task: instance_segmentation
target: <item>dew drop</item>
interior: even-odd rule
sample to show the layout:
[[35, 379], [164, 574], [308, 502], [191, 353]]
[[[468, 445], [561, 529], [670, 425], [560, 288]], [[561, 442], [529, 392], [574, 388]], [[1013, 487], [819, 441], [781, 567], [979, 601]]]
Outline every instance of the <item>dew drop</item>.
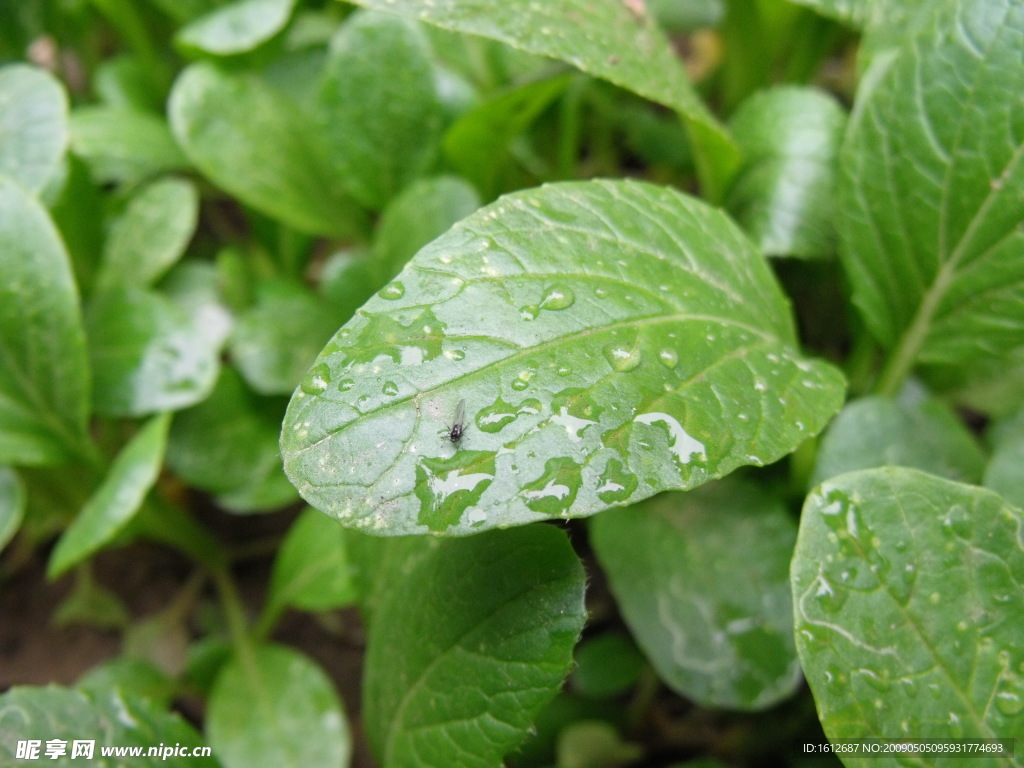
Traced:
[[659, 360], [667, 369], [674, 369], [678, 364], [679, 359], [678, 354], [676, 351], [670, 348], [664, 348], [658, 353]]
[[355, 381], [352, 379], [344, 379], [338, 382], [338, 389], [343, 392], [351, 390], [355, 385]]
[[381, 298], [387, 300], [397, 300], [402, 298], [405, 293], [405, 287], [400, 281], [395, 281], [390, 283], [380, 290], [377, 295]]
[[553, 286], [548, 291], [541, 303], [540, 308], [546, 310], [562, 310], [572, 306], [575, 300], [575, 295], [571, 289], [561, 286]]
[[399, 392], [399, 388], [395, 382], [391, 381], [386, 381], [382, 388], [382, 393], [387, 396], [396, 396]]
[[537, 305], [527, 305], [520, 308], [520, 317], [526, 321], [531, 321], [536, 319], [540, 311], [540, 307]]
[[639, 366], [641, 361], [641, 355], [639, 349], [634, 348], [632, 349], [617, 345], [610, 345], [603, 350], [606, 358], [613, 369], [619, 372], [628, 372], [633, 370]]
[[319, 394], [327, 389], [331, 381], [330, 372], [329, 368], [326, 363], [321, 363], [310, 370], [301, 383], [301, 389], [308, 394], [313, 395]]
[[608, 295], [608, 291], [602, 288], [598, 288], [594, 291], [596, 298], [606, 298]]

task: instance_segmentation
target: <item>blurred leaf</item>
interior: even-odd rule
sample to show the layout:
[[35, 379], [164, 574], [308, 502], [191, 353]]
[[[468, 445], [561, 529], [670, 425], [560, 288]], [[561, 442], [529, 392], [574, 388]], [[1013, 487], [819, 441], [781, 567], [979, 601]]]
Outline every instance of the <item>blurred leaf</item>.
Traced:
[[339, 321], [346, 322], [386, 281], [383, 277], [377, 278], [381, 265], [362, 248], [338, 250], [325, 261], [321, 272], [319, 290], [337, 314]]
[[0, 309], [0, 462], [15, 464], [52, 464], [66, 460], [68, 452], [78, 449], [85, 443], [89, 374], [79, 302], [69, 261], [58, 233], [45, 210], [16, 183], [0, 175]]
[[354, 604], [359, 595], [346, 545], [347, 537], [353, 534], [333, 520], [315, 510], [306, 509], [293, 524], [282, 544], [275, 560], [268, 603], [274, 611], [289, 605], [309, 611], [322, 611]]
[[364, 215], [341, 188], [339, 177], [331, 169], [326, 148], [321, 145], [321, 137], [297, 106], [252, 76], [225, 73], [208, 63], [190, 65], [179, 77], [172, 91], [168, 108], [172, 130], [189, 159], [216, 184], [243, 202], [304, 233], [343, 236], [354, 234], [365, 228]]
[[264, 395], [291, 394], [309, 369], [323, 345], [337, 329], [339, 314], [318, 296], [301, 284], [284, 280], [272, 280], [258, 285], [255, 305], [239, 315], [229, 342], [230, 353], [239, 371], [254, 390]]
[[888, 465], [898, 465], [916, 468], [957, 481], [976, 483], [980, 481], [987, 459], [972, 434], [948, 407], [935, 400], [904, 401], [881, 397], [866, 397], [849, 402], [832, 423], [821, 441], [811, 486], [844, 472]]
[[296, 0], [236, 0], [191, 21], [178, 31], [175, 40], [180, 46], [218, 56], [228, 56], [252, 50], [284, 29], [291, 17]]
[[615, 727], [606, 722], [590, 720], [573, 723], [560, 733], [557, 748], [557, 768], [611, 768], [633, 764], [643, 756], [643, 749], [638, 745], [625, 742]]
[[832, 97], [814, 89], [791, 86], [759, 91], [740, 106], [729, 125], [744, 157], [727, 197], [726, 207], [766, 255], [812, 257], [831, 256], [835, 251], [833, 190], [836, 182], [837, 158], [846, 118], [840, 106]]
[[30, 192], [39, 192], [57, 172], [68, 143], [68, 100], [63, 86], [50, 74], [38, 68], [21, 64], [10, 64], [0, 68], [0, 176], [8, 176]]
[[4, 548], [17, 532], [21, 525], [26, 505], [26, 497], [24, 485], [19, 477], [10, 467], [0, 466], [0, 551]]
[[124, 447], [113, 462], [106, 477], [59, 540], [51, 555], [48, 567], [48, 577], [55, 578], [94, 553], [121, 531], [138, 510], [148, 492], [154, 485], [162, 465], [170, 420], [169, 414], [161, 414], [150, 419]]
[[103, 696], [113, 690], [119, 690], [124, 694], [136, 699], [146, 699], [162, 707], [169, 706], [175, 692], [174, 683], [153, 664], [144, 660], [122, 656], [94, 667], [79, 679], [75, 687], [95, 697]]
[[[290, 479], [311, 504], [354, 527], [385, 535], [436, 532], [459, 535], [543, 519], [586, 516], [670, 489], [692, 488], [744, 465], [773, 463], [821, 429], [841, 403], [843, 380], [832, 367], [799, 355], [789, 308], [764, 259], [723, 214], [674, 190], [629, 181], [559, 183], [510, 195], [474, 213], [427, 246], [332, 339], [293, 396], [282, 430], [282, 452]], [[465, 398], [468, 429], [460, 447], [445, 439], [459, 402]]]
[[393, 200], [384, 211], [379, 222], [373, 248], [374, 254], [384, 282], [393, 278], [416, 252], [449, 229], [452, 225], [474, 212], [481, 204], [475, 189], [464, 180], [453, 176], [439, 176], [414, 182]]
[[892, 355], [879, 386], [882, 393], [893, 393], [916, 362], [939, 364], [968, 369], [990, 357], [999, 357], [1024, 343], [1024, 233], [1020, 228], [1024, 165], [1018, 161], [1024, 148], [1024, 101], [1007, 96], [1024, 90], [1024, 72], [1019, 55], [1024, 26], [1024, 6], [1010, 0], [969, 0], [928, 5], [928, 20], [891, 55], [878, 58], [862, 81], [842, 151], [838, 223], [844, 267], [853, 287], [853, 298], [868, 328]]
[[618, 695], [635, 685], [645, 665], [644, 657], [629, 637], [619, 632], [605, 632], [582, 643], [577, 648], [574, 656], [575, 666], [571, 679], [573, 689], [586, 697], [606, 698]]
[[438, 150], [442, 116], [433, 81], [433, 73], [428, 45], [416, 26], [401, 19], [358, 10], [342, 26], [332, 41], [317, 105], [319, 124], [328, 140], [334, 172], [344, 180], [354, 197], [367, 207], [380, 209], [400, 190], [430, 167]]
[[75, 109], [70, 118], [71, 149], [87, 162], [96, 181], [102, 183], [136, 184], [146, 179], [166, 172], [186, 169], [189, 165], [174, 140], [167, 123], [156, 115], [127, 107], [86, 106]]
[[[916, 739], [943, 738], [996, 738], [1020, 734], [1024, 709], [1024, 646], [1016, 617], [1024, 614], [1024, 557], [1019, 536], [1024, 518], [994, 493], [904, 468], [881, 468], [846, 474], [827, 482], [807, 497], [791, 572], [798, 651], [828, 739], [904, 735]], [[876, 759], [846, 756], [844, 762], [848, 767], [877, 765]], [[1006, 760], [991, 758], [985, 765], [1008, 765]]]
[[[99, 62], [93, 73], [93, 88], [97, 96], [105, 106], [124, 111], [150, 113], [156, 118], [164, 112], [164, 98], [166, 94], [154, 86], [150, 71], [140, 57], [130, 53], [121, 53]], [[83, 108], [90, 111], [92, 106]], [[77, 114], [82, 108], [76, 108]]]
[[[219, 764], [212, 757], [161, 755], [147, 756], [148, 748], [160, 745], [180, 745], [190, 749], [205, 746], [205, 741], [179, 715], [166, 712], [150, 702], [116, 690], [106, 689], [100, 694], [52, 686], [44, 687], [24, 686], [12, 688], [0, 696], [0, 763], [7, 765], [24, 764], [16, 755], [19, 741], [36, 740], [40, 741], [40, 758], [45, 759], [46, 741], [63, 740], [70, 756], [74, 740], [87, 739], [96, 741], [93, 764], [100, 764], [99, 746], [138, 747], [141, 755], [130, 759], [131, 766], [141, 768], [216, 768]], [[80, 758], [59, 760], [59, 765], [87, 764]]]
[[331, 681], [318, 665], [295, 650], [279, 646], [262, 646], [248, 650], [245, 656], [236, 657], [221, 672], [210, 698], [207, 715], [207, 733], [211, 745], [226, 768], [308, 768], [312, 766], [347, 766], [351, 749], [351, 739], [343, 707]]
[[417, 554], [386, 575], [389, 585], [371, 622], [366, 659], [363, 708], [369, 741], [381, 763], [391, 767], [428, 765], [495, 766], [526, 737], [534, 716], [554, 696], [571, 664], [571, 652], [584, 624], [584, 572], [564, 533], [552, 527], [535, 526], [459, 539], [417, 541]]
[[674, 690], [706, 707], [761, 711], [792, 694], [801, 680], [793, 641], [788, 572], [796, 531], [783, 502], [760, 487], [728, 480], [687, 494], [667, 494], [625, 510], [609, 510], [591, 522], [591, 540], [627, 624], [660, 676]]
[[142, 289], [117, 287], [97, 296], [88, 309], [86, 320], [90, 355], [94, 373], [94, 404], [97, 411], [108, 416], [135, 416], [184, 408], [203, 400], [213, 387], [218, 371], [218, 347], [205, 339], [193, 316], [170, 299], [154, 291]]
[[676, 55], [641, 2], [622, 2], [618, 0], [549, 0], [543, 3], [532, 0], [507, 0], [499, 5], [481, 0], [437, 0], [428, 4], [415, 0], [357, 0], [359, 5], [414, 18], [452, 30], [492, 38], [532, 53], [555, 58], [680, 112], [688, 122], [694, 143], [706, 150], [698, 155], [698, 164], [703, 166], [705, 183], [712, 192], [726, 180], [736, 161], [736, 150], [725, 130], [714, 118], [692, 88]]
[[141, 288], [148, 287], [160, 277], [180, 258], [194, 233], [198, 217], [199, 195], [190, 182], [181, 179], [165, 178], [147, 185], [136, 191], [120, 216], [111, 225], [98, 278], [98, 289], [105, 290], [117, 285]]
[[989, 463], [985, 470], [983, 485], [999, 493], [1008, 501], [1019, 509], [1024, 509], [1024, 442], [1024, 410], [996, 424], [992, 431], [997, 435], [993, 445], [993, 452]]

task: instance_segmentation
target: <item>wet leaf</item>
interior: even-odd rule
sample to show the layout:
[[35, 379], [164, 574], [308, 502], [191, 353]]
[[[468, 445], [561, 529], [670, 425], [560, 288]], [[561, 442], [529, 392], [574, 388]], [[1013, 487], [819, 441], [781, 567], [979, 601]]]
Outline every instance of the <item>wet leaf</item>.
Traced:
[[179, 45], [214, 55], [225, 56], [242, 53], [253, 49], [268, 40], [283, 29], [291, 17], [296, 0], [237, 0], [214, 10], [190, 22], [179, 30], [175, 39]]
[[[844, 383], [836, 370], [798, 354], [789, 308], [764, 259], [724, 215], [673, 190], [635, 182], [584, 182], [552, 185], [507, 196], [468, 217], [418, 253], [396, 279], [378, 292], [326, 347], [294, 395], [282, 430], [282, 452], [289, 477], [309, 503], [350, 525], [380, 534], [437, 533], [458, 534], [554, 517], [579, 517], [642, 499], [664, 490], [694, 487], [743, 465], [773, 463], [820, 429], [841, 404]], [[457, 405], [465, 399], [468, 427], [459, 447], [447, 439]]]
[[726, 481], [686, 494], [666, 494], [626, 510], [610, 510], [591, 522], [592, 542], [628, 625], [662, 679], [678, 693], [707, 707], [752, 710], [764, 709], [792, 694], [801, 678], [792, 636], [792, 611], [789, 589], [789, 564], [797, 531], [783, 502], [758, 486]]
[[[462, 539], [419, 541], [415, 555], [393, 563], [395, 570], [383, 576], [389, 585], [376, 608], [370, 626], [364, 686], [364, 710], [369, 742], [383, 765], [392, 767], [428, 765], [495, 766], [526, 737], [535, 714], [555, 695], [571, 665], [572, 649], [584, 625], [584, 572], [564, 533], [552, 527], [535, 526]], [[404, 548], [405, 541], [387, 541]]]
[[69, 260], [59, 235], [44, 208], [13, 181], [0, 176], [0, 300], [0, 462], [15, 464], [61, 463], [85, 438], [88, 398], [89, 372], [79, 300]]
[[149, 420], [120, 452], [112, 464], [106, 477], [59, 540], [50, 558], [48, 572], [49, 578], [55, 578], [111, 541], [127, 524], [139, 509], [146, 495], [155, 483], [163, 460], [170, 419], [169, 414], [162, 414]]
[[175, 141], [166, 122], [157, 116], [141, 110], [124, 107], [89, 106], [75, 109], [71, 116], [71, 146], [74, 152], [87, 162], [95, 182], [134, 184], [164, 172], [187, 169], [188, 163]]
[[[849, 473], [828, 481], [809, 496], [804, 508], [792, 572], [797, 646], [825, 733], [831, 740], [876, 735], [888, 738], [997, 738], [1020, 734], [1024, 718], [1024, 645], [1016, 618], [1024, 614], [1022, 514], [994, 493], [904, 468], [882, 468]], [[849, 767], [877, 765], [877, 759], [844, 759]]]
[[236, 657], [221, 670], [209, 700], [207, 716], [207, 733], [219, 759], [226, 768], [307, 768], [311, 766], [346, 766], [351, 752], [351, 739], [344, 709], [331, 680], [317, 664], [297, 651], [279, 646], [263, 646], [248, 650], [247, 657]]
[[68, 101], [64, 88], [53, 76], [41, 69], [23, 64], [12, 64], [0, 68], [0, 176], [8, 176], [29, 192], [39, 192], [56, 173], [68, 143]]

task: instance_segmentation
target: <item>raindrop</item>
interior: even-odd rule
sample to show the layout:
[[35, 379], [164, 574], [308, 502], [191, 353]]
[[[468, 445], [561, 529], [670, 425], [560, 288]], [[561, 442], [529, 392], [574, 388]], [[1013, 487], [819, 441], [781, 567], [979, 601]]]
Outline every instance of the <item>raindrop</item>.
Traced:
[[601, 288], [597, 288], [594, 292], [597, 298], [606, 298], [608, 295], [608, 290]]
[[396, 396], [399, 392], [399, 388], [395, 382], [391, 381], [386, 381], [382, 388], [382, 393], [387, 396]]
[[355, 385], [355, 380], [346, 378], [338, 382], [338, 389], [343, 392], [351, 390]]
[[641, 361], [641, 355], [639, 349], [635, 348], [631, 349], [618, 345], [610, 345], [603, 350], [606, 358], [614, 370], [625, 373], [633, 370], [639, 366]]
[[312, 368], [303, 380], [301, 384], [301, 389], [308, 394], [313, 395], [319, 394], [327, 389], [331, 381], [330, 370], [326, 363], [322, 363]]
[[397, 300], [402, 298], [405, 293], [405, 286], [400, 282], [396, 281], [387, 285], [379, 291], [377, 295], [381, 298], [387, 300]]
[[550, 289], [541, 302], [540, 308], [547, 310], [561, 310], [569, 307], [575, 302], [575, 294], [568, 288], [560, 286], [555, 286]]
[[540, 307], [537, 305], [527, 305], [520, 308], [520, 317], [526, 321], [531, 321], [536, 319], [540, 311]]
[[678, 364], [679, 358], [677, 352], [670, 348], [664, 348], [658, 353], [659, 360], [667, 369], [674, 369]]

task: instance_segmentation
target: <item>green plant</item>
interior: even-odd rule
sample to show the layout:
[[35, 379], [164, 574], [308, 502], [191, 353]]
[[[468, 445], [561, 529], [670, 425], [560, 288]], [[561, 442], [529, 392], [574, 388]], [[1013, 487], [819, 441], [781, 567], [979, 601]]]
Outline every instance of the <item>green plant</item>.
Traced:
[[[76, 576], [58, 618], [123, 629], [125, 653], [68, 687], [16, 687], [1, 697], [0, 755], [14, 759], [18, 741], [94, 738], [106, 745], [209, 744], [223, 766], [348, 764], [353, 734], [333, 680], [304, 650], [270, 639], [296, 609], [324, 615], [357, 605], [367, 630], [359, 722], [381, 765], [628, 765], [713, 757], [729, 764], [800, 762], [803, 743], [849, 738], [1024, 738], [1024, 569], [1021, 462], [1024, 445], [1024, 7], [1014, 0], [730, 2], [474, 2], [470, 0], [357, 0], [362, 9], [311, 0], [33, 2], [0, 8], [0, 184], [0, 532], [9, 579], [53, 538], [48, 577]], [[94, 573], [93, 556], [142, 539], [179, 551], [195, 570], [165, 611], [138, 622]], [[253, 556], [210, 522], [297, 506], [309, 502], [271, 549], [274, 565], [256, 616], [241, 596], [236, 566]], [[202, 737], [170, 710], [183, 695], [206, 702]], [[665, 33], [691, 49], [687, 64], [709, 73], [693, 86]], [[28, 49], [61, 77], [16, 61]], [[450, 428], [464, 401], [466, 428], [458, 441]], [[170, 661], [159, 651], [168, 636], [183, 639]], [[984, 765], [1019, 765], [1019, 756], [988, 756]], [[720, 41], [721, 60], [701, 45]]]

